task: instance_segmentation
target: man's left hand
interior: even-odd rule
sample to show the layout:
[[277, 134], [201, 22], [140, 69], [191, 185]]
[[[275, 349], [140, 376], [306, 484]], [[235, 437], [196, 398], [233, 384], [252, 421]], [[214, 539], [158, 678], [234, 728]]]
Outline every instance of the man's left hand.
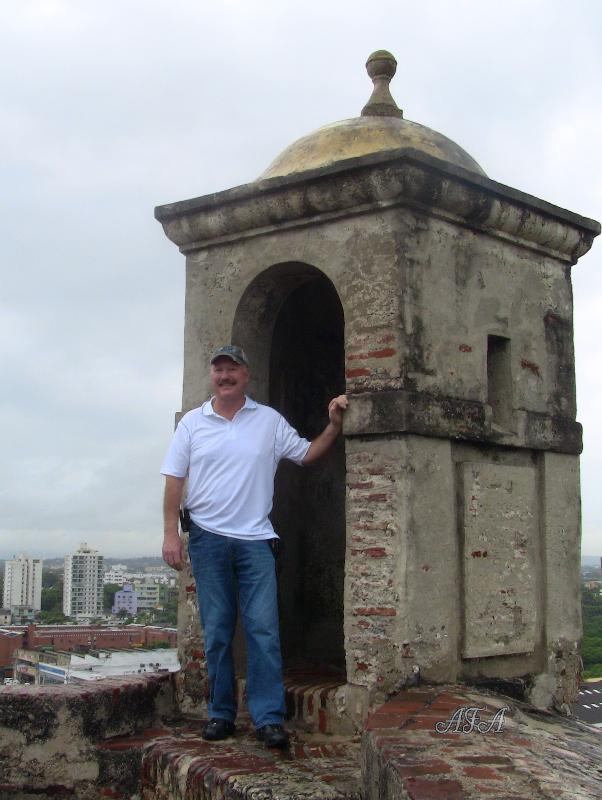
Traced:
[[330, 448], [341, 432], [343, 414], [348, 405], [348, 398], [344, 395], [339, 395], [331, 400], [328, 405], [329, 423], [322, 433], [312, 441], [308, 450], [302, 462], [303, 465], [309, 465], [322, 457]]
[[343, 412], [348, 408], [348, 398], [343, 394], [334, 398], [329, 402], [328, 409], [329, 419], [332, 424], [338, 428], [341, 428], [342, 424]]

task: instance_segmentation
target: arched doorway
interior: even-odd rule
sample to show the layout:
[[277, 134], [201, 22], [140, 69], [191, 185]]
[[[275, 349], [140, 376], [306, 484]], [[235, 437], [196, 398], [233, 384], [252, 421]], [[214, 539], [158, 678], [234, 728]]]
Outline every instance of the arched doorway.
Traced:
[[[250, 389], [258, 399], [273, 406], [303, 435], [312, 440], [328, 423], [327, 405], [330, 398], [345, 391], [344, 360], [344, 314], [338, 295], [332, 283], [322, 272], [308, 265], [295, 263], [275, 266], [258, 276], [245, 293], [237, 311], [233, 340], [248, 349], [254, 381]], [[281, 550], [278, 560], [282, 646], [285, 668], [306, 665], [344, 667], [343, 598], [345, 551], [345, 464], [344, 443], [341, 437], [322, 462], [308, 468], [300, 468], [288, 462], [282, 462], [277, 473], [272, 521], [281, 538]]]

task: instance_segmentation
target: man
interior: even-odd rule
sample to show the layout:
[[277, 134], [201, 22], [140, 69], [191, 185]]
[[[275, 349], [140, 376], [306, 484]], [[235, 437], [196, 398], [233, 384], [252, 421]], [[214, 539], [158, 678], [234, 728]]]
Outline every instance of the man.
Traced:
[[165, 475], [163, 559], [173, 568], [182, 569], [184, 558], [178, 524], [184, 481], [188, 477], [187, 507], [190, 514], [189, 554], [197, 588], [197, 596], [204, 635], [210, 691], [208, 706], [209, 720], [201, 733], [206, 740], [218, 741], [235, 733], [236, 701], [234, 668], [231, 647], [239, 604], [247, 645], [247, 699], [257, 738], [270, 747], [288, 747], [288, 736], [283, 727], [285, 707], [279, 635], [275, 565], [270, 540], [277, 537], [268, 518], [272, 505], [275, 473], [280, 459], [287, 458], [300, 465], [309, 465], [325, 454], [340, 433], [347, 398], [342, 394], [329, 402], [329, 424], [313, 442], [301, 438], [279, 413], [267, 406], [257, 404], [244, 394], [249, 380], [248, 362], [243, 349], [229, 344], [216, 350], [211, 359], [211, 383], [214, 395], [200, 407], [185, 414], [178, 426], [160, 471]]

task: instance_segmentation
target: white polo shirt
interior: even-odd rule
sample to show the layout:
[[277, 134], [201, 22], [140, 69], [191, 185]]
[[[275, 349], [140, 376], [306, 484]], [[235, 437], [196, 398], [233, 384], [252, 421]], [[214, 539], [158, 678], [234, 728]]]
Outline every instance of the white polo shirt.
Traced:
[[279, 413], [246, 397], [244, 405], [230, 421], [216, 413], [210, 401], [184, 415], [178, 425], [160, 470], [162, 474], [178, 477], [188, 476], [188, 492], [186, 504], [192, 520], [200, 527], [214, 533], [245, 539], [268, 539], [276, 536], [268, 517], [272, 507], [275, 473], [279, 462], [283, 457], [300, 465], [311, 443], [300, 436]]

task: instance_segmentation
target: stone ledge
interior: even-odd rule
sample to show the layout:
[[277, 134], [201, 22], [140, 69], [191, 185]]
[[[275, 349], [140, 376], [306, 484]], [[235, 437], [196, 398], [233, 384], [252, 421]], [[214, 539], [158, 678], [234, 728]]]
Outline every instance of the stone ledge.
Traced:
[[582, 449], [582, 426], [573, 419], [519, 409], [514, 412], [518, 430], [514, 432], [499, 432], [492, 427], [487, 405], [482, 402], [402, 390], [385, 391], [365, 391], [350, 395], [351, 402], [344, 421], [344, 435], [349, 436], [360, 436], [405, 433], [507, 446], [574, 454], [579, 454]]
[[[362, 743], [362, 760], [365, 800], [390, 800], [401, 797], [423, 800], [442, 798], [458, 800], [487, 797], [562, 800], [599, 798], [599, 758], [602, 735], [594, 729], [554, 714], [541, 713], [507, 698], [475, 692], [465, 686], [414, 689], [401, 693], [368, 716]], [[479, 708], [477, 713], [466, 711]]]
[[173, 683], [170, 675], [104, 679], [87, 685], [67, 685], [32, 687], [6, 687], [0, 691], [0, 799], [31, 793], [38, 794], [52, 792], [82, 799], [98, 797], [95, 783], [99, 776], [99, 753], [96, 745], [116, 736], [130, 735], [154, 726], [161, 715], [173, 712]]

